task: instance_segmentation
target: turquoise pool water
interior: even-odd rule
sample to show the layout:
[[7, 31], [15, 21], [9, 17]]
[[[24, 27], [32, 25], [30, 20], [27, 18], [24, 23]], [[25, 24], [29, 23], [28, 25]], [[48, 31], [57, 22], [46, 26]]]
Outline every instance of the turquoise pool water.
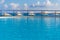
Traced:
[[55, 17], [57, 18], [53, 17], [22, 17], [18, 18], [0, 18], [0, 40], [60, 40], [60, 17]]

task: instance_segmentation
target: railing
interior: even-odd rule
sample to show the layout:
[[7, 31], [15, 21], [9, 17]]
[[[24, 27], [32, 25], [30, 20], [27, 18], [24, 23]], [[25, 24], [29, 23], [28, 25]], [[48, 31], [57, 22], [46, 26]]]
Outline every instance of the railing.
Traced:
[[[15, 15], [15, 17], [18, 13], [16, 12], [21, 12], [19, 15], [21, 14], [25, 16], [31, 16], [31, 15], [35, 16], [60, 16], [60, 10], [0, 10], [0, 14], [3, 14], [4, 16], [4, 12], [8, 12], [8, 14], [11, 14], [13, 17]], [[11, 12], [12, 13], [10, 13], [10, 12]], [[13, 15], [13, 14], [14, 14], [14, 15]], [[30, 14], [30, 15], [29, 15], [29, 14]]]

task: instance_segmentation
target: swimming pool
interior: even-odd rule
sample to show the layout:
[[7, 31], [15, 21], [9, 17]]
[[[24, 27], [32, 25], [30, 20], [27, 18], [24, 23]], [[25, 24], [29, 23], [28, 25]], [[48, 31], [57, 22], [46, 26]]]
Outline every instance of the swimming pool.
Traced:
[[18, 18], [0, 18], [0, 40], [60, 40], [60, 17], [23, 17], [25, 16]]

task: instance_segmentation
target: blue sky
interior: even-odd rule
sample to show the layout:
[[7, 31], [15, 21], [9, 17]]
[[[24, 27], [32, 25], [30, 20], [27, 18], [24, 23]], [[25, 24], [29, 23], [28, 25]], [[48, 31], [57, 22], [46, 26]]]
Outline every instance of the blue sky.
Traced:
[[[58, 4], [60, 4], [60, 0], [0, 0], [0, 9], [3, 9], [1, 10], [6, 9], [20, 9], [18, 10], [22, 9], [60, 9], [60, 5]], [[45, 7], [38, 7], [34, 8], [35, 5], [36, 6], [42, 6], [43, 5]], [[32, 6], [33, 6], [33, 7], [29, 7]]]

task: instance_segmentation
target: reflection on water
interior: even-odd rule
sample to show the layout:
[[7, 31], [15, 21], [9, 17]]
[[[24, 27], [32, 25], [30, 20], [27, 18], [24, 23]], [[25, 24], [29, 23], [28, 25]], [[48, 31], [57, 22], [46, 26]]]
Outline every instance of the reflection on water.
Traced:
[[1, 18], [0, 21], [0, 40], [60, 40], [60, 18], [58, 17], [54, 18], [56, 17], [21, 17], [19, 18]]

